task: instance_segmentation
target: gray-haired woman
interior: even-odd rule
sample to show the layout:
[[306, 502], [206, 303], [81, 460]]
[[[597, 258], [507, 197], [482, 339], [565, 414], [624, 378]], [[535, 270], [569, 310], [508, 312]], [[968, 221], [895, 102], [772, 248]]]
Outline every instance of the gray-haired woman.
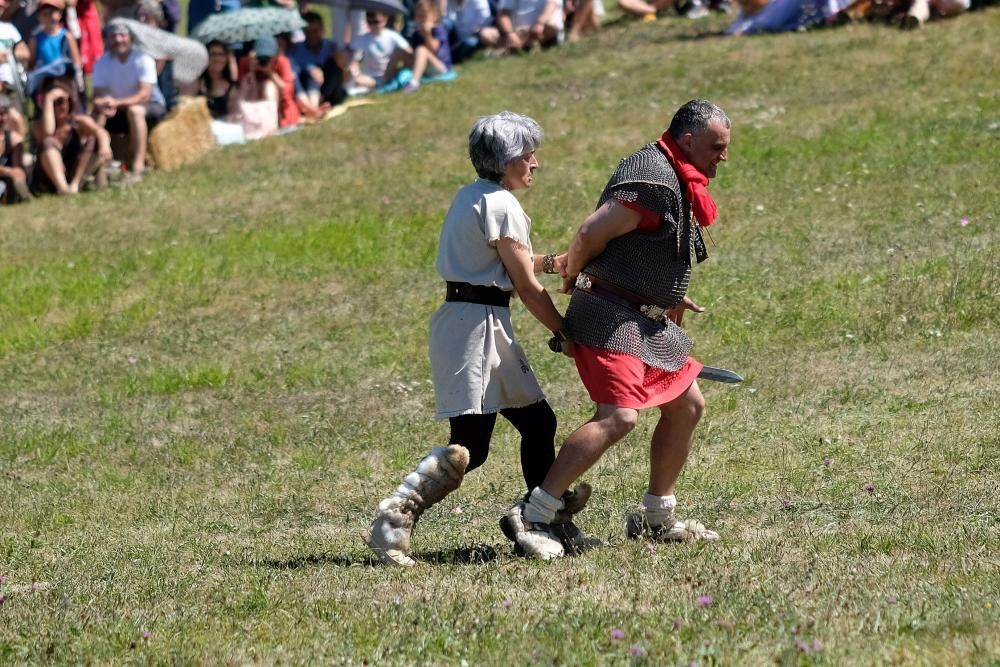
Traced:
[[[465, 474], [486, 462], [497, 413], [503, 415], [521, 434], [521, 469], [529, 492], [541, 482], [553, 462], [556, 420], [513, 333], [508, 301], [515, 290], [527, 309], [561, 341], [564, 354], [573, 355], [561, 315], [534, 274], [541, 272], [558, 273], [561, 256], [533, 254], [530, 238], [531, 221], [511, 191], [531, 187], [538, 163], [534, 152], [542, 143], [543, 132], [535, 120], [508, 111], [479, 119], [469, 134], [469, 154], [479, 178], [458, 191], [446, 216], [441, 231], [436, 269], [446, 282], [445, 302], [431, 318], [430, 353], [437, 410], [436, 419], [450, 419], [449, 446], [434, 448], [404, 480], [392, 496], [383, 500], [365, 542], [385, 564], [414, 565], [409, 542], [416, 522], [424, 511], [459, 487]], [[590, 488], [582, 484], [568, 499], [569, 513], [559, 518], [568, 541], [582, 538], [568, 519], [586, 503]], [[501, 521], [501, 525], [510, 540], [516, 528]]]

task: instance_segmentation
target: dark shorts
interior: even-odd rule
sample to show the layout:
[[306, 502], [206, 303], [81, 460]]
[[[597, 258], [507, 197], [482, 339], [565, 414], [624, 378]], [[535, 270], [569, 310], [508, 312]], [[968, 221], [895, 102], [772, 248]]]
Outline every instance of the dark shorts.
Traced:
[[[128, 115], [127, 108], [119, 108], [114, 116], [109, 117], [106, 121], [105, 128], [110, 134], [128, 134], [129, 130]], [[158, 103], [148, 102], [146, 105], [146, 114], [147, 130], [152, 130], [164, 116], [166, 114], [166, 110], [164, 106]]]

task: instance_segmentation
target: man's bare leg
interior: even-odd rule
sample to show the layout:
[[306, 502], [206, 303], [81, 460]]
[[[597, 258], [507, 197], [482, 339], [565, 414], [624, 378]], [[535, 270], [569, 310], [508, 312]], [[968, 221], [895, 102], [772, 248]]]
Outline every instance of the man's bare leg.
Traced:
[[578, 478], [594, 465], [611, 446], [622, 439], [633, 430], [637, 422], [639, 411], [600, 403], [593, 418], [570, 435], [560, 449], [557, 457], [541, 486], [545, 492], [556, 498], [561, 497]]
[[695, 380], [684, 394], [672, 401], [659, 407], [661, 415], [652, 437], [650, 451], [650, 464], [649, 493], [658, 496], [674, 495], [676, 483], [689, 455], [693, 442], [695, 429], [704, 411], [705, 401]]
[[132, 173], [137, 174], [142, 174], [145, 168], [145, 163], [148, 133], [146, 118], [146, 106], [137, 104], [128, 107], [129, 139], [133, 159], [132, 164]]
[[719, 536], [696, 520], [678, 521], [673, 513], [676, 506], [675, 488], [676, 483], [689, 455], [693, 442], [695, 429], [704, 411], [704, 399], [695, 381], [683, 395], [660, 407], [661, 416], [653, 435], [650, 448], [650, 477], [648, 490], [642, 501], [640, 510], [630, 515], [626, 523], [626, 535], [634, 540], [641, 537], [667, 542], [690, 542], [700, 540], [718, 540]]

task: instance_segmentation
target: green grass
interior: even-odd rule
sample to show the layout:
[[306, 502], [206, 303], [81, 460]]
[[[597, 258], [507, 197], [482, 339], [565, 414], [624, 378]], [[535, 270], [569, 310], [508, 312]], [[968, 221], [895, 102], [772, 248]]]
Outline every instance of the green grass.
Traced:
[[[748, 39], [694, 38], [724, 20], [614, 24], [595, 39], [525, 59], [473, 61], [457, 82], [391, 98], [288, 136], [216, 152], [180, 173], [150, 175], [138, 188], [6, 209], [0, 225], [0, 587], [0, 663], [633, 664], [998, 664], [1000, 660], [1000, 437], [1000, 265], [996, 253], [1000, 96], [996, 87], [998, 12], [992, 9], [907, 34], [872, 25]], [[678, 493], [684, 510], [723, 533], [719, 545], [653, 548], [625, 541], [621, 524], [644, 490], [651, 414], [586, 477], [598, 491], [579, 523], [606, 546], [547, 565], [513, 558], [495, 522], [521, 489], [515, 432], [500, 424], [490, 462], [420, 523], [415, 552], [426, 565], [407, 572], [372, 566], [359, 537], [379, 502], [430, 447], [444, 442], [446, 426], [434, 420], [425, 332], [442, 290], [432, 266], [440, 221], [455, 190], [473, 176], [464, 153], [465, 134], [477, 116], [508, 108], [535, 116], [547, 131], [536, 187], [522, 195], [538, 252], [560, 250], [590, 210], [617, 160], [660, 133], [676, 106], [695, 95], [720, 102], [735, 122], [730, 160], [711, 187], [721, 211], [708, 261], [695, 270], [690, 295], [709, 310], [687, 321], [700, 360], [736, 369], [748, 378], [742, 387], [703, 386], [709, 406]], [[570, 362], [546, 351], [544, 329], [515, 305], [515, 326], [567, 434], [593, 409]]]

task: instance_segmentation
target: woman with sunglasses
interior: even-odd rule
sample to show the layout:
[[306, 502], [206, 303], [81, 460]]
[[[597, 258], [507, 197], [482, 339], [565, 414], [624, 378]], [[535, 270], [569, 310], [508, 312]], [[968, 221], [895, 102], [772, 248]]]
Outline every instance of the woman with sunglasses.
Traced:
[[41, 85], [42, 92], [38, 101], [36, 114], [30, 125], [37, 157], [32, 186], [36, 193], [77, 194], [86, 178], [94, 175], [98, 189], [106, 185], [105, 167], [111, 160], [110, 134], [88, 115], [77, 112], [72, 71], [62, 77], [45, 79]]

